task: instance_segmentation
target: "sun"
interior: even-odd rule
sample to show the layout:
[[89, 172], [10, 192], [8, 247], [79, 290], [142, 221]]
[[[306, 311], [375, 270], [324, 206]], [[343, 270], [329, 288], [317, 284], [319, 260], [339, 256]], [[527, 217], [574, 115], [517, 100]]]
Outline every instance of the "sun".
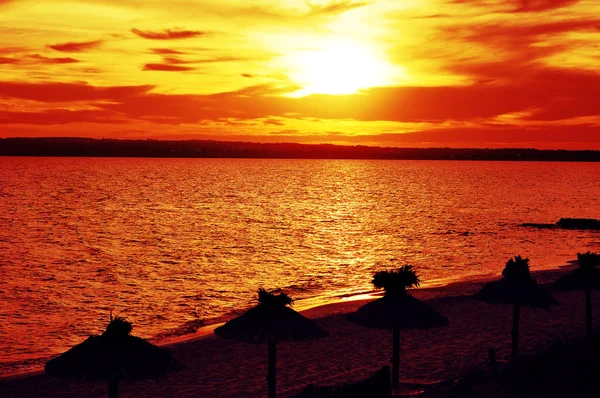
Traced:
[[352, 94], [361, 89], [390, 84], [392, 77], [392, 68], [382, 55], [378, 53], [375, 49], [367, 44], [343, 39], [327, 40], [314, 49], [294, 52], [290, 58], [291, 71], [290, 78], [303, 88], [292, 95], [295, 96], [303, 96], [313, 94]]

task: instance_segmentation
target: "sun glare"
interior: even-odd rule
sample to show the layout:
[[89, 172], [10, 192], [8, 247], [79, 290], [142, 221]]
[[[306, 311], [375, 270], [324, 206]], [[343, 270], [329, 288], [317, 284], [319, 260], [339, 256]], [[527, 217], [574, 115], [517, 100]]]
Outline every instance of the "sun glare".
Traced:
[[290, 58], [292, 70], [290, 77], [295, 82], [303, 88], [292, 95], [298, 97], [313, 94], [352, 94], [361, 89], [383, 85], [390, 84], [392, 77], [392, 68], [381, 55], [368, 45], [352, 41], [335, 40], [323, 43], [318, 49], [299, 51], [293, 54]]

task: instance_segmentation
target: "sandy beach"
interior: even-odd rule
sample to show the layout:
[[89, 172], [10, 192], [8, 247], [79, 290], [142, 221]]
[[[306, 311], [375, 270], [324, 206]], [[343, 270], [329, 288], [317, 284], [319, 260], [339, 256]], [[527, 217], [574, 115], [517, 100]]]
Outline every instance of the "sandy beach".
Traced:
[[[510, 330], [512, 313], [509, 306], [491, 305], [471, 299], [468, 295], [478, 289], [484, 281], [464, 282], [438, 288], [414, 290], [413, 295], [428, 302], [449, 319], [450, 323], [447, 327], [425, 331], [409, 331], [401, 333], [401, 379], [425, 383], [459, 377], [473, 367], [486, 361], [488, 348], [495, 348], [499, 357], [508, 358], [510, 351]], [[302, 311], [304, 315], [315, 320], [322, 327], [330, 332], [330, 337], [306, 342], [278, 343], [278, 382], [277, 389], [279, 396], [294, 396], [307, 384], [331, 384], [355, 381], [367, 377], [384, 365], [388, 364], [391, 353], [391, 332], [366, 328], [349, 323], [344, 315], [364, 304], [365, 300], [346, 300]], [[266, 396], [267, 347], [238, 343], [216, 338], [210, 328], [200, 330], [197, 336], [168, 345], [174, 356], [186, 365], [186, 369], [158, 381], [125, 383], [120, 384], [120, 397], [255, 397]], [[571, 339], [585, 334], [584, 309], [584, 297], [582, 292], [554, 292], [561, 304], [550, 312], [526, 308], [522, 311], [520, 340], [523, 353], [540, 351], [558, 339]], [[28, 374], [22, 376], [0, 379], [0, 395], [4, 397], [101, 397], [107, 394], [106, 384], [62, 381], [39, 374]], [[532, 274], [541, 283], [551, 282], [572, 268], [566, 267]], [[600, 307], [600, 294], [592, 297], [596, 320]]]

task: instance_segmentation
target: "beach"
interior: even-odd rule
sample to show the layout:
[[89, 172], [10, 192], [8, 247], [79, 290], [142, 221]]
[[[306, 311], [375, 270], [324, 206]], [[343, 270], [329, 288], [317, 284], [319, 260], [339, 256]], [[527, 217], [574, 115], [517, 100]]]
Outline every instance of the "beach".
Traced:
[[[494, 348], [500, 358], [508, 358], [510, 353], [510, 333], [512, 314], [510, 306], [486, 304], [468, 297], [485, 282], [484, 281], [462, 282], [438, 288], [413, 290], [413, 294], [420, 299], [425, 300], [451, 321], [447, 327], [422, 331], [402, 331], [401, 336], [400, 371], [402, 381], [416, 382], [425, 384], [459, 377], [475, 367], [486, 363], [488, 349]], [[323, 385], [357, 381], [367, 377], [389, 362], [391, 354], [391, 332], [367, 328], [352, 324], [346, 320], [346, 315], [366, 302], [360, 299], [342, 301], [301, 311], [330, 333], [329, 337], [311, 341], [280, 343], [277, 347], [277, 389], [279, 397], [293, 396], [309, 383]], [[157, 382], [120, 383], [120, 397], [239, 397], [266, 396], [267, 347], [218, 339], [209, 328], [200, 330], [198, 334], [167, 345], [174, 357], [187, 366], [185, 370], [171, 374]], [[550, 312], [526, 308], [521, 312], [520, 346], [523, 354], [537, 352], [548, 347], [559, 339], [567, 340], [583, 336], [585, 332], [583, 292], [553, 292], [560, 304]], [[58, 397], [106, 397], [107, 386], [101, 383], [69, 382], [34, 373], [0, 379], [0, 394], [4, 397], [26, 397], [35, 396]], [[540, 283], [549, 283], [573, 267], [563, 267], [555, 270], [532, 273]], [[595, 315], [600, 307], [600, 295], [593, 295]]]

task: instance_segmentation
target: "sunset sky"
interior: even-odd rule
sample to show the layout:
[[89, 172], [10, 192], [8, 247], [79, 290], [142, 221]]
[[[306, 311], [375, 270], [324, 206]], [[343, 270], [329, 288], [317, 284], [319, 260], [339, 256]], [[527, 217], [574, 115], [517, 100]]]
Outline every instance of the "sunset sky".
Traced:
[[516, 147], [600, 149], [600, 0], [295, 0], [291, 1], [263, 0], [0, 0], [0, 137], [70, 136], [104, 138], [204, 139], [407, 146]]

